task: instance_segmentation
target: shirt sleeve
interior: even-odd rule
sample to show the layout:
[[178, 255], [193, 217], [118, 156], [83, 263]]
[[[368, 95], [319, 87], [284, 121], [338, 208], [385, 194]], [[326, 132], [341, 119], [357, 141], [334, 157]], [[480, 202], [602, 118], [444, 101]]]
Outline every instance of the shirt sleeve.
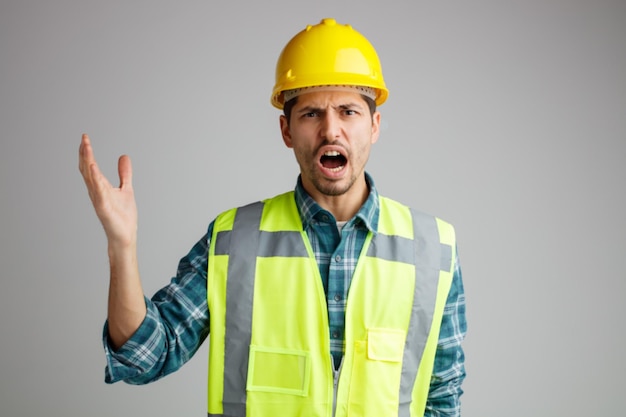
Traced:
[[466, 374], [464, 352], [461, 345], [467, 330], [465, 311], [465, 297], [459, 260], [457, 255], [451, 287], [443, 313], [440, 333], [438, 342], [430, 388], [424, 416], [429, 417], [460, 417], [460, 398], [463, 392], [461, 386]]
[[147, 313], [141, 325], [129, 340], [117, 350], [112, 349], [108, 336], [108, 324], [104, 324], [103, 341], [106, 359], [105, 382], [110, 384], [121, 380], [131, 384], [146, 384], [157, 380], [177, 370], [192, 357], [209, 334], [209, 314], [207, 302], [207, 277], [208, 249], [213, 226], [212, 222], [207, 232], [180, 261], [176, 275], [169, 284], [157, 292], [151, 299], [145, 298]]

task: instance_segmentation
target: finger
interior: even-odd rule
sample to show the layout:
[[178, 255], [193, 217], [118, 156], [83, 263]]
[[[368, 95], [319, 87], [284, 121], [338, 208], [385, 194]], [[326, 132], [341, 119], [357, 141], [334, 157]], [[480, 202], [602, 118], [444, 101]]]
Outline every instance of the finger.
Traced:
[[79, 170], [83, 175], [83, 169], [84, 165], [83, 162], [83, 158], [85, 143], [88, 139], [87, 135], [83, 134], [82, 136], [78, 154], [79, 165], [78, 166]]
[[107, 191], [112, 188], [110, 183], [107, 178], [103, 175], [98, 166], [94, 161], [88, 168], [90, 180], [89, 182], [86, 181], [88, 187], [88, 191], [90, 196], [94, 202], [100, 201]]
[[120, 189], [127, 188], [132, 188], [132, 166], [130, 157], [126, 155], [122, 155], [118, 161], [118, 171], [120, 182]]
[[79, 167], [82, 173], [90, 195], [91, 197], [95, 197], [97, 193], [101, 193], [104, 189], [111, 188], [111, 184], [101, 172], [94, 156], [89, 136], [87, 134], [83, 134], [80, 149], [80, 160]]
[[89, 183], [90, 187], [90, 191], [102, 190], [108, 185], [108, 181], [98, 166], [94, 161], [91, 165], [90, 163], [88, 170], [90, 179]]
[[93, 154], [93, 150], [91, 146], [90, 140], [87, 134], [82, 134], [81, 144], [79, 148], [79, 169], [86, 181], [90, 175], [90, 171], [89, 166], [96, 162]]

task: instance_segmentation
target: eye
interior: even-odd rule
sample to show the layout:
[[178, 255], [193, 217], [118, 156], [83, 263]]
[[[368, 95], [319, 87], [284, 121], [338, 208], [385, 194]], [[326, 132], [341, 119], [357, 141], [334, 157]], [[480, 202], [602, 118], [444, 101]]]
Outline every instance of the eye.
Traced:
[[318, 111], [310, 110], [312, 111], [307, 111], [300, 114], [300, 117], [303, 118], [314, 118], [319, 117], [319, 113]]
[[351, 117], [353, 116], [357, 116], [361, 114], [361, 110], [359, 107], [349, 104], [344, 105], [340, 106], [340, 110], [342, 115]]

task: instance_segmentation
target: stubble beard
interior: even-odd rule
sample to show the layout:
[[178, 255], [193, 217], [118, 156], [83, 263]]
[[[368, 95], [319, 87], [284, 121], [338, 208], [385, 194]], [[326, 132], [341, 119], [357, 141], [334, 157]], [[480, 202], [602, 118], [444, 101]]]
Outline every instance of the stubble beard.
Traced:
[[[351, 189], [357, 180], [357, 175], [353, 172], [348, 176], [341, 179], [335, 180], [325, 178], [318, 170], [316, 159], [317, 151], [309, 158], [303, 158], [298, 160], [301, 161], [307, 160], [306, 165], [300, 164], [301, 168], [301, 173], [304, 177], [306, 173], [307, 179], [318, 192], [324, 196], [333, 197], [344, 195]], [[350, 153], [346, 149], [346, 160], [350, 162], [351, 158]], [[322, 146], [331, 143], [329, 142], [325, 142]], [[307, 169], [303, 169], [305, 166]]]
[[312, 182], [317, 191], [326, 196], [334, 197], [336, 196], [340, 196], [346, 193], [351, 189], [354, 184], [356, 180], [353, 175], [345, 180], [340, 180], [334, 181], [325, 179], [318, 176], [312, 176]]

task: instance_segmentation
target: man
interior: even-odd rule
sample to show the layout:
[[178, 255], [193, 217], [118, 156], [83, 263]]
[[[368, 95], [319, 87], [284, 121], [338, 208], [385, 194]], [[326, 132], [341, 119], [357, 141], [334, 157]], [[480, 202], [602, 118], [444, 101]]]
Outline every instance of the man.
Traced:
[[89, 138], [84, 134], [80, 149], [80, 170], [107, 237], [110, 262], [110, 289], [104, 341], [107, 358], [106, 381], [145, 384], [177, 370], [194, 354], [211, 330], [209, 362], [208, 416], [383, 416], [460, 415], [461, 384], [465, 376], [462, 342], [466, 329], [464, 295], [452, 226], [439, 219], [415, 211], [379, 195], [365, 168], [370, 150], [379, 137], [381, 115], [375, 108], [386, 100], [387, 93], [376, 51], [365, 38], [349, 26], [325, 19], [297, 34], [284, 48], [277, 65], [272, 104], [285, 112], [279, 119], [284, 145], [292, 148], [301, 171], [294, 191], [220, 214], [209, 226], [207, 233], [180, 262], [176, 278], [149, 300], [143, 297], [136, 256], [137, 217], [129, 157], [119, 159], [120, 188], [113, 188], [97, 167]]

